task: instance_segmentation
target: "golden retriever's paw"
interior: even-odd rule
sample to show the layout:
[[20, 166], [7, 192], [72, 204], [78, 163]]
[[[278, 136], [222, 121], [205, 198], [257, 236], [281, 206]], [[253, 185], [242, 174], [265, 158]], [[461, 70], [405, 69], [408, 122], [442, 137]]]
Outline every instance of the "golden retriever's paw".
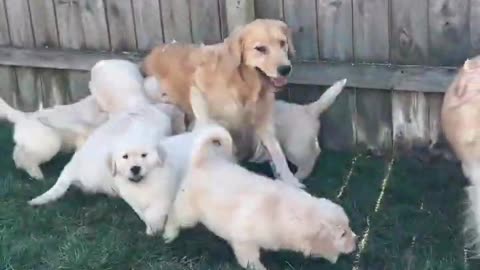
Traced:
[[170, 229], [166, 229], [163, 235], [163, 239], [166, 244], [168, 244], [172, 242], [177, 238], [179, 234], [179, 230], [177, 229], [173, 229], [174, 228]]

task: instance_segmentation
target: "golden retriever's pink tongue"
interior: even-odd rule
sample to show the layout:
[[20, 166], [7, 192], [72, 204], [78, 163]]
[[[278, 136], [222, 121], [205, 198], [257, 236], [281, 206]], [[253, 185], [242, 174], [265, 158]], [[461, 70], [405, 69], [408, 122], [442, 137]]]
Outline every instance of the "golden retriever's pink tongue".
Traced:
[[279, 77], [275, 78], [271, 78], [271, 80], [274, 86], [277, 87], [282, 87], [286, 85], [287, 83], [287, 78], [283, 77]]

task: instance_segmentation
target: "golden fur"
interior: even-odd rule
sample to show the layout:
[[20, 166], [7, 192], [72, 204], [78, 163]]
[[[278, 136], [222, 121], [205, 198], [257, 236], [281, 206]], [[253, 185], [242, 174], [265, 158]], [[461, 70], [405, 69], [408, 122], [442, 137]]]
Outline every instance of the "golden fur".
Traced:
[[[258, 138], [265, 145], [281, 178], [286, 181], [300, 185], [289, 170], [283, 153], [275, 136], [273, 121], [273, 113], [274, 93], [277, 88], [284, 86], [291, 66], [289, 55], [294, 53], [290, 31], [285, 23], [276, 20], [258, 19], [236, 30], [222, 43], [206, 46], [199, 46], [180, 44], [168, 44], [157, 47], [144, 59], [144, 70], [147, 75], [156, 77], [160, 84], [162, 91], [166, 92], [169, 100], [181, 107], [187, 114], [190, 120], [193, 118], [189, 95], [192, 86], [196, 86], [205, 94], [208, 104], [209, 116], [229, 130], [233, 137], [238, 150], [236, 156], [240, 159], [245, 159], [252, 156]], [[288, 72], [280, 72], [284, 67], [288, 67]], [[159, 97], [151, 96], [162, 100], [161, 93]]]
[[480, 201], [477, 196], [480, 196], [480, 56], [466, 61], [451, 85], [445, 95], [441, 113], [442, 128], [447, 139], [457, 156], [462, 163], [462, 168], [465, 175], [470, 181], [471, 186], [467, 188], [467, 192], [470, 206], [468, 216], [467, 226], [471, 227], [473, 235], [471, 244], [480, 248]]

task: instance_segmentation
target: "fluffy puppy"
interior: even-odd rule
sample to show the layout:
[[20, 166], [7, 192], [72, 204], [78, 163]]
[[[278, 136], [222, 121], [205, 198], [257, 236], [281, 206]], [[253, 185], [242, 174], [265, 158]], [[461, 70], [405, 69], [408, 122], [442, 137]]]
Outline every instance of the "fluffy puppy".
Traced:
[[93, 97], [89, 96], [73, 104], [67, 105], [60, 105], [30, 113], [22, 112], [11, 107], [2, 99], [0, 99], [0, 118], [13, 123], [14, 127], [13, 138], [15, 145], [13, 153], [13, 157], [16, 167], [25, 170], [33, 179], [42, 179], [44, 178], [40, 165], [50, 160], [60, 151], [73, 151], [82, 145], [91, 132], [97, 127], [107, 120], [108, 114], [99, 107]]
[[91, 70], [91, 79], [89, 83], [89, 88], [91, 93], [95, 98], [102, 109], [111, 113], [122, 111], [127, 108], [134, 107], [138, 105], [151, 103], [145, 93], [143, 88], [144, 84], [144, 80], [137, 65], [127, 60], [113, 59], [101, 60], [94, 65]]
[[154, 137], [142, 137], [137, 136], [119, 141], [114, 147], [112, 157], [111, 172], [114, 178], [114, 184], [121, 198], [129, 204], [146, 226], [146, 235], [153, 235], [162, 230], [170, 207], [175, 195], [178, 181], [176, 179], [171, 169], [171, 166], [167, 163], [165, 151], [160, 147]]
[[58, 199], [63, 196], [69, 187], [73, 185], [88, 193], [104, 193], [111, 196], [118, 196], [118, 191], [114, 184], [112, 172], [114, 172], [112, 157], [112, 151], [117, 143], [121, 142], [126, 144], [130, 141], [142, 140], [148, 145], [146, 142], [157, 141], [164, 137], [171, 135], [171, 127], [170, 120], [164, 112], [152, 105], [145, 105], [128, 111], [114, 114], [113, 113], [108, 121], [94, 131], [82, 147], [77, 150], [70, 161], [64, 168], [54, 186], [49, 190], [43, 194], [31, 200], [28, 204], [35, 205], [41, 205]]
[[249, 160], [256, 148], [255, 142], [261, 142], [266, 148], [272, 160], [273, 168], [282, 180], [299, 187], [304, 186], [294, 176], [289, 169], [283, 152], [275, 135], [273, 108], [275, 91], [287, 84], [287, 78], [292, 68], [289, 56], [294, 53], [290, 30], [283, 21], [264, 19], [257, 19], [238, 29], [222, 42], [214, 45], [198, 46], [177, 43], [161, 45], [154, 49], [145, 59], [143, 65], [145, 73], [149, 76], [155, 76], [171, 101], [185, 111], [189, 120], [194, 119], [189, 98], [193, 85], [201, 90], [206, 97], [210, 117], [229, 130], [235, 141], [237, 158], [241, 160]]
[[[337, 82], [325, 91], [321, 97], [315, 102], [305, 105], [293, 104], [278, 100], [275, 103], [275, 126], [276, 136], [288, 160], [297, 166], [297, 171], [294, 176], [301, 180], [309, 176], [321, 151], [318, 141], [318, 135], [321, 127], [319, 118], [321, 114], [329, 108], [343, 89], [347, 80], [344, 79]], [[259, 143], [258, 148], [253, 159], [250, 161], [257, 162], [263, 162], [269, 159], [267, 150]]]
[[218, 236], [226, 240], [232, 247], [238, 262], [244, 268], [251, 267], [257, 270], [266, 269], [260, 261], [260, 249], [275, 250], [289, 250], [301, 252], [306, 256], [323, 257], [334, 263], [340, 254], [353, 252], [356, 247], [356, 236], [349, 227], [349, 220], [342, 207], [328, 200], [316, 198], [305, 192], [281, 181], [275, 181], [253, 173], [230, 161], [233, 155], [232, 139], [226, 130], [222, 130], [213, 135], [198, 136], [194, 144], [190, 165], [182, 182], [167, 220], [163, 237], [166, 242], [172, 242], [178, 235], [181, 228], [194, 227], [197, 223], [201, 223]]
[[465, 175], [469, 180], [471, 185], [466, 189], [469, 202], [469, 208], [466, 227], [473, 234], [469, 235], [471, 244], [475, 249], [476, 255], [480, 255], [480, 146], [480, 55], [472, 59], [467, 60], [448, 89], [445, 94], [441, 112], [441, 118], [442, 128], [446, 138], [449, 143], [462, 164], [462, 168]]

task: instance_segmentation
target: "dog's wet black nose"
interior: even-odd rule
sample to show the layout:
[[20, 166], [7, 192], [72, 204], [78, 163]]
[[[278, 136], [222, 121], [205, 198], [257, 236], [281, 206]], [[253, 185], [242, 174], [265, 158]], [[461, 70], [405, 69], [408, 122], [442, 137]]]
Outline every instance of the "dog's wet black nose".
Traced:
[[130, 168], [130, 172], [131, 171], [133, 175], [138, 175], [140, 173], [141, 169], [141, 167], [139, 166], [133, 166]]
[[277, 72], [282, 76], [286, 76], [290, 74], [292, 67], [291, 65], [282, 65], [277, 68]]

